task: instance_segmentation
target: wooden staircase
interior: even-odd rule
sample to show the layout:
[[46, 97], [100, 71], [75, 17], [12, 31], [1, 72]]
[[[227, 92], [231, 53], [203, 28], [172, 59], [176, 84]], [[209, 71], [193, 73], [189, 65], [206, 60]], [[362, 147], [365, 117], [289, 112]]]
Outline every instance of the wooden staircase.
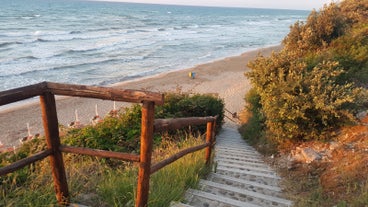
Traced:
[[217, 137], [217, 143], [215, 147], [214, 170], [209, 175], [206, 180], [201, 180], [199, 184], [199, 189], [189, 189], [186, 194], [185, 199], [182, 203], [173, 203], [171, 207], [263, 207], [267, 206], [278, 207], [285, 207], [292, 206], [292, 202], [284, 198], [282, 191], [279, 186], [280, 177], [268, 166], [263, 162], [260, 154], [253, 148], [246, 144], [237, 130], [231, 127], [224, 127]]

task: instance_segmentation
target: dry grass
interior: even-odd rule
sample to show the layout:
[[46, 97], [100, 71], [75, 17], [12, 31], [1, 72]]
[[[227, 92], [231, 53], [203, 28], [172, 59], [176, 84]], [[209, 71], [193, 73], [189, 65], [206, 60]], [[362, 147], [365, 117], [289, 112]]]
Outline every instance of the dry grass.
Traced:
[[[332, 157], [328, 160], [311, 162], [311, 164], [302, 164], [289, 171], [286, 166], [286, 156], [281, 156], [271, 161], [277, 167], [284, 180], [283, 184], [286, 192], [290, 199], [294, 200], [296, 206], [354, 206], [359, 207], [364, 206], [368, 206], [368, 126], [365, 125], [368, 123], [368, 117], [366, 117], [364, 125], [345, 127], [341, 129], [338, 136], [335, 141], [338, 143], [338, 147], [332, 151]], [[303, 147], [312, 147], [317, 145], [322, 146], [326, 144], [322, 142], [308, 142], [303, 144]]]

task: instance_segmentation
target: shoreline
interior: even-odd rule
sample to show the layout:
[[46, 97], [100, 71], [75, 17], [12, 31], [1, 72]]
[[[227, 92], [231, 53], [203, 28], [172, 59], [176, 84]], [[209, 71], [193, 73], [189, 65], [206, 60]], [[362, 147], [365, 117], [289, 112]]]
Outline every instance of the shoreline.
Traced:
[[[232, 56], [206, 63], [200, 64], [190, 68], [175, 70], [112, 84], [104, 87], [112, 87], [124, 89], [129, 89], [144, 90], [163, 93], [166, 92], [175, 92], [179, 91], [187, 93], [214, 93], [219, 95], [219, 97], [224, 99], [226, 109], [239, 113], [244, 107], [245, 103], [243, 99], [246, 92], [250, 87], [250, 83], [243, 74], [248, 70], [246, 66], [248, 61], [254, 59], [259, 52], [266, 56], [270, 55], [272, 51], [278, 50], [283, 46], [279, 45], [251, 50], [236, 56]], [[9, 105], [2, 106], [0, 113], [1, 130], [0, 141], [6, 146], [16, 146], [20, 144], [19, 140], [27, 135], [27, 122], [30, 126], [30, 130], [32, 134], [43, 133], [41, 114], [39, 103], [36, 98], [35, 100], [28, 100], [24, 103], [17, 103], [11, 106]], [[98, 105], [98, 114], [102, 116], [106, 115], [113, 107], [113, 102], [95, 99], [57, 96], [57, 109], [59, 124], [66, 126], [75, 119], [75, 110], [78, 110], [78, 117], [82, 124], [89, 124], [91, 119], [95, 114], [95, 106]], [[116, 102], [117, 108], [122, 107], [126, 107], [130, 103]], [[188, 72], [195, 72], [196, 76], [194, 80], [188, 76]]]
[[[217, 58], [208, 62], [200, 63], [197, 64], [192, 67], [174, 69], [169, 71], [156, 73], [149, 75], [145, 76], [141, 76], [134, 78], [129, 78], [123, 81], [118, 82], [105, 85], [95, 85], [93, 86], [104, 87], [118, 87], [122, 85], [147, 80], [145, 79], [159, 78], [164, 75], [168, 73], [171, 73], [179, 71], [188, 70], [199, 67], [202, 65], [214, 63], [218, 61], [222, 61], [228, 58], [237, 57], [244, 55], [244, 54], [252, 52], [261, 50], [265, 50], [269, 48], [277, 48], [281, 46], [280, 44], [275, 44], [277, 45], [267, 45], [263, 47], [259, 48], [251, 48], [240, 54], [236, 55], [232, 55], [219, 58]], [[33, 105], [40, 104], [36, 97], [34, 97], [27, 100], [25, 100], [19, 101], [14, 103], [1, 106], [0, 107], [0, 115], [9, 112], [26, 107], [29, 107]], [[64, 98], [72, 98], [70, 97], [63, 97]], [[6, 90], [10, 90], [12, 89], [8, 89]], [[60, 99], [61, 97], [57, 97]], [[33, 100], [30, 99], [35, 99]]]

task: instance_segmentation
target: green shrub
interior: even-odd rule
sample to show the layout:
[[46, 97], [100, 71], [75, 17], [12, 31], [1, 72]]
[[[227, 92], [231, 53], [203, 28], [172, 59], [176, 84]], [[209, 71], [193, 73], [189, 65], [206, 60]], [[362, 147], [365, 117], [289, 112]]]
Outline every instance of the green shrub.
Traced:
[[292, 26], [290, 32], [283, 42], [285, 46], [281, 52], [272, 54], [269, 58], [260, 56], [247, 64], [252, 70], [247, 74], [260, 98], [261, 112], [265, 119], [266, 130], [276, 141], [280, 142], [286, 139], [295, 140], [326, 139], [334, 134], [329, 133], [340, 126], [354, 121], [353, 111], [367, 104], [359, 102], [365, 98], [359, 97], [365, 92], [357, 86], [367, 86], [368, 74], [367, 68], [368, 52], [367, 26], [368, 20], [368, 3], [357, 0], [345, 1], [338, 4], [332, 3], [318, 12], [312, 11], [308, 18], [306, 23], [298, 22]]
[[268, 155], [275, 154], [277, 151], [277, 144], [272, 140], [267, 138], [265, 134], [265, 118], [262, 112], [262, 107], [260, 102], [260, 98], [261, 98], [254, 88], [250, 89], [244, 98], [247, 103], [246, 108], [248, 112], [246, 123], [241, 126], [239, 130], [245, 140], [263, 154]]
[[329, 56], [328, 58], [339, 62], [344, 68], [345, 73], [339, 79], [340, 82], [350, 81], [355, 83], [356, 85], [368, 88], [368, 19], [367, 23], [363, 23], [355, 25], [347, 34], [337, 39], [331, 44], [331, 48], [326, 52]]
[[133, 105], [131, 108], [127, 108], [123, 109], [118, 113], [117, 117], [106, 117], [103, 122], [99, 123], [95, 126], [87, 126], [83, 128], [79, 129], [74, 129], [68, 132], [62, 140], [64, 144], [75, 146], [92, 148], [104, 150], [119, 151], [139, 151], [140, 130], [141, 126], [141, 106], [137, 105]]
[[334, 3], [329, 4], [331, 5], [325, 7], [322, 11], [318, 12], [313, 10], [308, 17], [306, 23], [297, 21], [291, 28], [291, 31], [286, 37], [283, 42], [287, 50], [296, 52], [304, 54], [311, 50], [316, 50], [325, 47], [335, 38], [343, 34], [346, 26], [345, 20], [342, 15], [339, 7]]
[[[218, 115], [216, 126], [217, 131], [220, 129], [223, 123], [224, 115], [224, 103], [222, 99], [217, 98], [210, 95], [202, 95], [198, 94], [192, 95], [180, 93], [169, 93], [165, 95], [165, 104], [161, 106], [156, 106], [156, 118], [169, 118], [192, 117], [197, 117], [214, 116]], [[203, 130], [203, 127], [200, 128]]]
[[249, 115], [247, 121], [247, 123], [241, 127], [241, 131], [244, 138], [247, 140], [252, 144], [257, 143], [257, 141], [263, 137], [264, 125], [265, 120], [261, 110], [262, 110], [262, 107], [260, 103], [260, 98], [261, 98], [254, 88], [253, 88], [248, 91], [248, 92], [245, 97], [245, 101], [247, 102], [246, 108], [250, 114]]
[[259, 57], [248, 65], [253, 70], [247, 74], [260, 97], [260, 101], [262, 108], [262, 112], [267, 120], [265, 122], [268, 129], [277, 141], [281, 141], [284, 139], [301, 140], [326, 138], [328, 131], [335, 128], [348, 121], [353, 121], [353, 116], [346, 108], [347, 104], [352, 103], [356, 100], [359, 91], [353, 88], [352, 84], [339, 85], [335, 83], [336, 78], [343, 72], [339, 68], [337, 62], [322, 62], [310, 70], [302, 59], [298, 59], [292, 54], [283, 51], [277, 54], [275, 53], [269, 58]]
[[368, 5], [367, 1], [357, 0], [346, 0], [339, 3], [330, 3], [329, 5], [325, 5], [319, 12], [313, 10], [308, 17], [306, 22], [296, 22], [291, 28], [289, 33], [283, 41], [286, 50], [304, 55], [311, 52], [313, 53], [318, 52], [329, 46], [330, 43], [337, 38], [343, 35], [352, 28], [354, 24], [359, 23], [367, 22], [368, 16]]
[[[63, 143], [74, 146], [85, 147], [105, 150], [129, 152], [134, 151], [139, 153], [139, 148], [141, 125], [141, 105], [134, 105], [130, 108], [126, 108], [118, 113], [117, 117], [106, 117], [103, 122], [99, 123], [95, 126], [87, 126], [81, 129], [74, 129], [69, 131], [63, 139]], [[192, 117], [214, 116], [218, 115], [217, 124], [218, 130], [221, 126], [223, 121], [224, 111], [224, 104], [222, 100], [208, 95], [199, 95], [199, 94], [191, 96], [187, 94], [166, 94], [165, 99], [165, 104], [162, 106], [156, 106], [155, 114], [155, 118]], [[160, 141], [161, 136], [155, 136], [156, 142]], [[198, 127], [204, 132], [206, 126]], [[180, 132], [175, 132], [178, 136]]]

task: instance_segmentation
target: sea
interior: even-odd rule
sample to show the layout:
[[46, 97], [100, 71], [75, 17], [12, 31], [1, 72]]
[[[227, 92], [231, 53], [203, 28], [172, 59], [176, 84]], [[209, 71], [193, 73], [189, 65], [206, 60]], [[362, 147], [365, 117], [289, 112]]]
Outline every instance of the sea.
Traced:
[[45, 81], [92, 85], [106, 85], [165, 72], [192, 67], [196, 65], [230, 56], [238, 55], [247, 51], [263, 47], [278, 45], [288, 33], [291, 25], [298, 21], [305, 21], [310, 11], [270, 9], [205, 7], [163, 5], [92, 1], [62, 0], [1, 0], [0, 13], [0, 91], [6, 90]]

